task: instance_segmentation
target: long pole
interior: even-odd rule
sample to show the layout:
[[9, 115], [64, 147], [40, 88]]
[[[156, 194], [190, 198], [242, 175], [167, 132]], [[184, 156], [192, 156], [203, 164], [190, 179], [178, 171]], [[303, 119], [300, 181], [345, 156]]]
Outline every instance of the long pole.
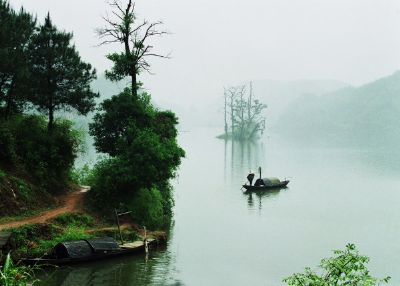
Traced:
[[121, 242], [121, 244], [125, 244], [124, 243], [121, 230], [120, 226], [119, 217], [117, 210], [118, 209], [114, 209], [117, 223], [119, 234]]

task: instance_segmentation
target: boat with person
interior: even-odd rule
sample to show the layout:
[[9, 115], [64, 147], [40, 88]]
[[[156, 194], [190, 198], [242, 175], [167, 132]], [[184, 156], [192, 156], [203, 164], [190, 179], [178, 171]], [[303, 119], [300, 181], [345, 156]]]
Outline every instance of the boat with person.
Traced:
[[272, 177], [262, 178], [261, 171], [261, 167], [258, 168], [259, 172], [259, 177], [253, 185], [253, 181], [255, 174], [251, 172], [248, 174], [247, 179], [249, 183], [250, 184], [245, 183], [245, 184], [241, 186], [247, 191], [262, 191], [270, 189], [286, 188], [290, 181], [286, 179], [285, 180], [281, 180], [275, 177]]

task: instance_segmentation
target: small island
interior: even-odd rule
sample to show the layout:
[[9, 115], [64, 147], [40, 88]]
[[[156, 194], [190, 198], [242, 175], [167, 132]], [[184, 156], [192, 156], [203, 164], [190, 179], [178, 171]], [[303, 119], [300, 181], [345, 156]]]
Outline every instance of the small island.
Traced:
[[218, 136], [216, 138], [227, 140], [248, 141], [256, 139], [265, 132], [266, 124], [265, 118], [262, 113], [268, 106], [257, 99], [253, 93], [253, 83], [250, 81], [249, 86], [243, 85], [226, 88], [224, 90], [224, 133]]

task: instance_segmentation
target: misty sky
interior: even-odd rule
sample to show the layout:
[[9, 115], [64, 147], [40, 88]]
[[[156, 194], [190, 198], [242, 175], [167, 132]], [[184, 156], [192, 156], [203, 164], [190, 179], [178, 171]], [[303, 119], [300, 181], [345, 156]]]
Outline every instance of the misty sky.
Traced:
[[[190, 100], [192, 104], [221, 96], [223, 86], [249, 80], [270, 79], [290, 80], [295, 79], [335, 79], [358, 85], [392, 73], [400, 67], [400, 1], [396, 0], [137, 0], [136, 5], [139, 19], [161, 20], [165, 23], [164, 27], [173, 34], [154, 41], [160, 52], [172, 52], [172, 60], [152, 60], [152, 76], [143, 74], [140, 78], [156, 100], [163, 102], [176, 102]], [[58, 27], [74, 33], [76, 45], [84, 59], [92, 64], [102, 73], [110, 64], [103, 55], [116, 47], [107, 46], [97, 47], [99, 41], [94, 30], [104, 24], [102, 17], [109, 8], [105, 0], [9, 0], [16, 9], [22, 5], [29, 11], [35, 13], [41, 22], [48, 10]]]

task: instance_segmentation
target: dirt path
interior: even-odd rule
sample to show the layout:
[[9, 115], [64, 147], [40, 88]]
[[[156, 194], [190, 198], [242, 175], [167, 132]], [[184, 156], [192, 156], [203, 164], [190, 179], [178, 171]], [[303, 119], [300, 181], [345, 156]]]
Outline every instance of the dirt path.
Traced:
[[31, 217], [16, 221], [4, 223], [5, 224], [0, 224], [0, 231], [5, 229], [12, 228], [16, 228], [28, 224], [43, 223], [62, 214], [74, 212], [79, 210], [82, 200], [85, 194], [89, 189], [88, 187], [83, 187], [81, 190], [68, 194], [61, 198], [61, 206], [55, 209], [47, 211]]

